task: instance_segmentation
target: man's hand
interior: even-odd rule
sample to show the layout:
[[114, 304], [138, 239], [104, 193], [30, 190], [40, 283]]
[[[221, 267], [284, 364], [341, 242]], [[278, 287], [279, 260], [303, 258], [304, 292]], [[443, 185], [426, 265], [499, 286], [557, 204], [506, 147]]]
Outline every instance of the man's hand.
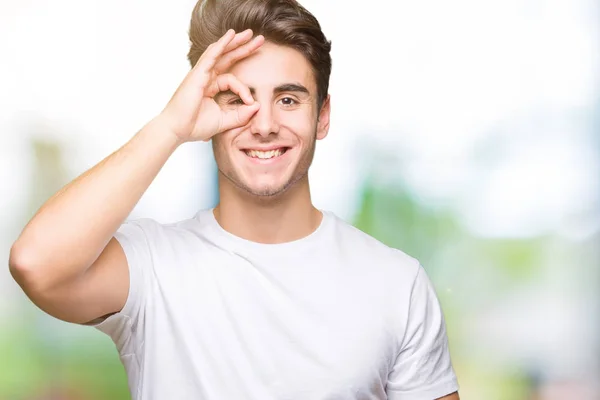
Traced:
[[[225, 73], [234, 63], [250, 55], [264, 43], [264, 37], [260, 35], [253, 38], [253, 32], [249, 30], [236, 34], [233, 30], [229, 30], [226, 34], [217, 41], [209, 46], [183, 81], [165, 108], [158, 117], [164, 127], [177, 136], [178, 140], [182, 142], [197, 141], [207, 141], [215, 135], [224, 131], [245, 125], [259, 109], [259, 104], [255, 102], [248, 87], [242, 83], [234, 75]], [[223, 110], [212, 98], [219, 92], [229, 90], [236, 93], [245, 105], [227, 110]]]

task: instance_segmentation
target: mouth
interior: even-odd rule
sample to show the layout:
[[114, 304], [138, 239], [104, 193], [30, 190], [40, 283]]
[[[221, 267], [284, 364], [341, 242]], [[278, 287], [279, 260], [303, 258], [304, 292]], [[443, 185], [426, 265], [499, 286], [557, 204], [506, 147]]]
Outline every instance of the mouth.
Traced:
[[282, 156], [291, 148], [288, 147], [282, 147], [266, 150], [248, 149], [242, 150], [248, 157], [258, 161], [264, 160], [265, 161], [269, 160], [273, 160]]

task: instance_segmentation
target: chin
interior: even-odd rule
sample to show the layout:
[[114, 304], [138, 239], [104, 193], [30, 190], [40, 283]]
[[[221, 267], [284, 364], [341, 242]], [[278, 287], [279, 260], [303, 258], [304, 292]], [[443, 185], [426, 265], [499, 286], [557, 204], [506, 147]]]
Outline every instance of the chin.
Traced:
[[285, 188], [276, 189], [266, 188], [264, 189], [247, 191], [250, 192], [248, 193], [256, 197], [265, 198], [274, 198], [280, 195], [285, 192]]
[[279, 195], [285, 192], [291, 186], [289, 182], [284, 184], [256, 185], [241, 185], [245, 190], [252, 195], [259, 197], [274, 197]]
[[235, 186], [249, 194], [257, 197], [272, 198], [282, 195], [299, 183], [306, 174], [301, 173], [290, 176], [278, 176], [262, 177], [268, 179], [257, 179], [257, 177], [248, 177], [238, 176], [239, 179], [229, 179]]

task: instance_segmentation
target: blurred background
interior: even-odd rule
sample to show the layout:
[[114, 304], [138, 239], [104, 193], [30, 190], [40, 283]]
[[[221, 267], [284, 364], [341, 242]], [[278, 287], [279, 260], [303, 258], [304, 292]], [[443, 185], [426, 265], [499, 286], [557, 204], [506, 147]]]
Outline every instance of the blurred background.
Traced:
[[[332, 125], [329, 137], [318, 144], [311, 177], [315, 205], [330, 210], [375, 237], [420, 259], [437, 289], [446, 316], [453, 359], [464, 400], [599, 400], [600, 380], [600, 3], [596, 0], [406, 0], [334, 1], [304, 0], [303, 4], [316, 15], [333, 44]], [[0, 0], [0, 258], [7, 261], [11, 244], [41, 204], [64, 185], [125, 143], [142, 126], [160, 111], [187, 72], [188, 22], [195, 0], [54, 0]], [[0, 399], [20, 400], [129, 399], [125, 375], [111, 340], [95, 329], [59, 322], [35, 308], [11, 279], [7, 268], [0, 268]], [[177, 150], [130, 217], [150, 217], [165, 223], [187, 218], [217, 202], [215, 168], [209, 144], [190, 144]]]

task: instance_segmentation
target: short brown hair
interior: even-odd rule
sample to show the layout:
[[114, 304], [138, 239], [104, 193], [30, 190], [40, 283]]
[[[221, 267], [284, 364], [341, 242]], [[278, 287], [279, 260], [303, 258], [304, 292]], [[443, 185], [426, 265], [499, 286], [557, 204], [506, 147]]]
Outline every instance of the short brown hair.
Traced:
[[330, 54], [331, 44], [326, 38], [317, 19], [295, 0], [199, 0], [192, 13], [189, 35], [191, 45], [188, 55], [189, 61], [193, 67], [210, 44], [215, 42], [230, 29], [240, 32], [252, 28], [254, 35], [263, 35], [266, 40], [275, 44], [287, 46], [300, 52], [310, 63], [316, 80], [318, 105], [321, 106], [327, 96], [332, 63]]

